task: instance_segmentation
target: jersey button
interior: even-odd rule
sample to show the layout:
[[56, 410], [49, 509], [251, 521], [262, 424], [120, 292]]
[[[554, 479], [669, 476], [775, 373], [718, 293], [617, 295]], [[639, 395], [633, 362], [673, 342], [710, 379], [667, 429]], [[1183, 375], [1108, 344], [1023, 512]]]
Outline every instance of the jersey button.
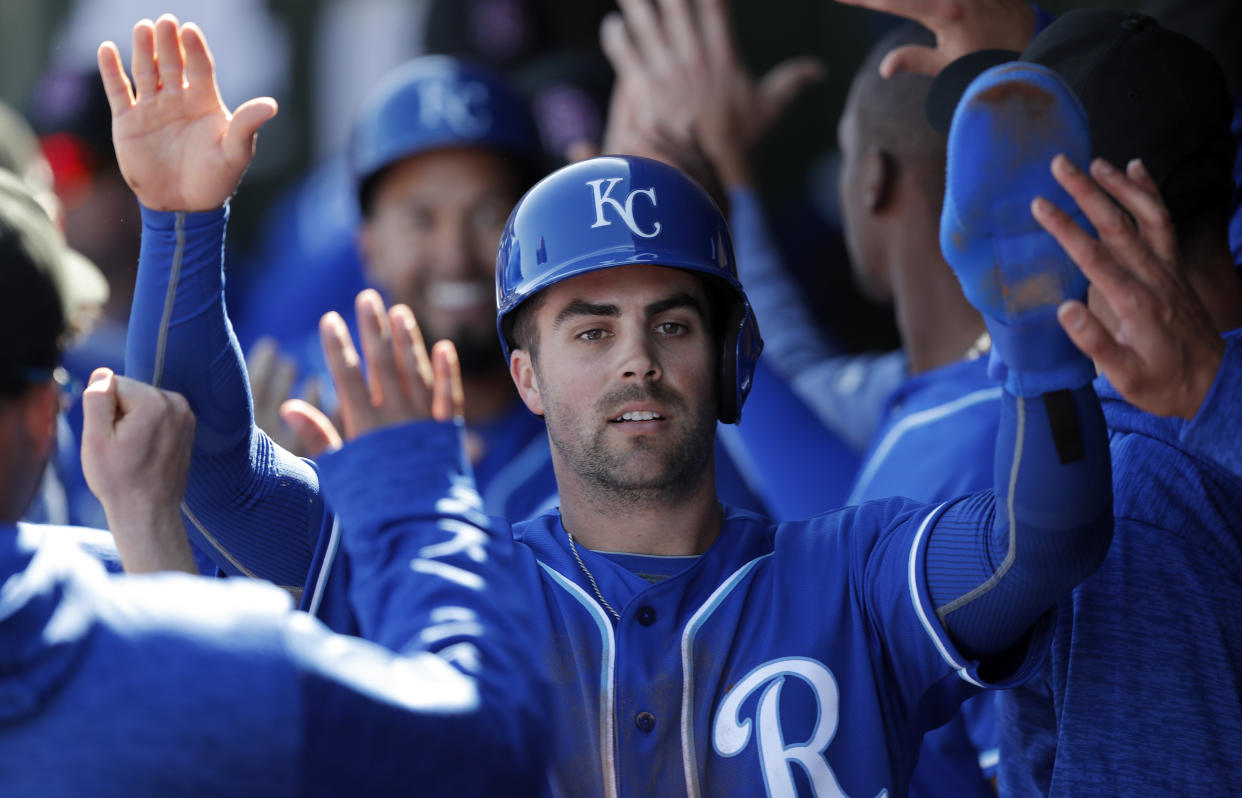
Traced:
[[642, 733], [649, 733], [654, 729], [656, 722], [655, 716], [650, 712], [639, 712], [635, 717], [635, 725]]
[[645, 627], [650, 626], [656, 621], [656, 611], [651, 606], [643, 606], [638, 609], [637, 614], [637, 619], [640, 624]]

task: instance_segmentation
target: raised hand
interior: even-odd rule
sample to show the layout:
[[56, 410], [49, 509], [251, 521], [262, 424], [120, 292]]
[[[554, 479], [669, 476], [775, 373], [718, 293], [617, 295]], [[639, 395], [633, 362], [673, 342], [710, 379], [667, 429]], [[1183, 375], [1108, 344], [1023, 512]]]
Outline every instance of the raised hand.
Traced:
[[1024, 50], [1034, 36], [1036, 21], [1035, 14], [1030, 5], [1020, 0], [836, 0], [841, 4], [858, 6], [911, 19], [923, 25], [935, 35], [937, 44], [934, 48], [916, 45], [906, 45], [889, 52], [880, 63], [880, 72], [885, 78], [903, 70], [935, 77], [947, 64], [966, 54], [986, 49]]
[[379, 293], [369, 288], [358, 295], [356, 305], [362, 351], [368, 368], [364, 377], [361, 360], [344, 320], [336, 312], [325, 313], [320, 322], [321, 342], [337, 393], [344, 434], [340, 434], [321, 412], [296, 399], [283, 404], [281, 414], [313, 452], [340, 447], [341, 443], [383, 427], [432, 418], [442, 422], [464, 415], [464, 395], [456, 350], [450, 341], [439, 341], [428, 354], [414, 315], [406, 305], [397, 305], [387, 310]]
[[220, 98], [215, 78], [214, 63], [202, 33], [192, 22], [180, 26], [176, 18], [166, 13], [156, 23], [143, 19], [133, 29], [132, 86], [124, 71], [116, 44], [105, 41], [98, 50], [98, 65], [112, 113], [113, 141], [120, 170], [141, 203], [151, 209], [169, 211], [202, 211], [221, 207], [236, 188], [253, 157], [257, 129], [277, 113], [276, 101], [266, 97], [249, 100], [230, 113]]
[[726, 185], [749, 182], [747, 158], [753, 147], [806, 85], [824, 75], [820, 61], [807, 57], [794, 58], [779, 64], [758, 80], [749, 74], [738, 57], [732, 26], [723, 0], [685, 0], [659, 0], [657, 9], [650, 0], [620, 0], [621, 15], [610, 15], [601, 26], [601, 43], [619, 78], [611, 110], [604, 151], [635, 151], [632, 142], [702, 152]]
[[1073, 342], [1090, 358], [1124, 397], [1137, 407], [1156, 415], [1194, 418], [1219, 370], [1225, 346], [1207, 311], [1178, 263], [1176, 237], [1171, 218], [1150, 175], [1139, 161], [1132, 161], [1124, 174], [1100, 158], [1092, 162], [1089, 177], [1061, 155], [1052, 161], [1052, 171], [1059, 184], [1071, 195], [1099, 233], [1098, 241], [1052, 204], [1037, 200], [1031, 208], [1036, 219], [1061, 245], [1087, 277], [1107, 307], [1103, 309], [1070, 300], [1058, 307], [1058, 319]]
[[88, 486], [102, 503], [126, 571], [132, 573], [171, 570], [197, 572], [179, 509], [185, 490], [196, 421], [184, 397], [123, 377], [105, 368], [96, 369], [83, 393], [82, 467]]

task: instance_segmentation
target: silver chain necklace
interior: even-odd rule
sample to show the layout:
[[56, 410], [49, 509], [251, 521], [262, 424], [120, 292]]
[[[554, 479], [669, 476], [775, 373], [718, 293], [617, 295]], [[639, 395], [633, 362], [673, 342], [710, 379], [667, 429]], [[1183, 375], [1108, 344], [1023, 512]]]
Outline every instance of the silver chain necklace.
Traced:
[[603, 596], [594, 577], [581, 558], [579, 554], [572, 534], [566, 530], [570, 546], [571, 552], [574, 558], [591, 585], [597, 598], [602, 605], [612, 616], [619, 623], [620, 617], [619, 613], [611, 606]]

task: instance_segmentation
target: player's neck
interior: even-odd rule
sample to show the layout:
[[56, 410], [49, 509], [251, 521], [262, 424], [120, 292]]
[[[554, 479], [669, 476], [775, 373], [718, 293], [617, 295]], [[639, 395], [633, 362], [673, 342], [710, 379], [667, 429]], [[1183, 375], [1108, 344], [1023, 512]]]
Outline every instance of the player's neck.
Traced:
[[627, 496], [588, 488], [575, 477], [561, 478], [561, 469], [557, 470], [562, 523], [578, 544], [591, 549], [639, 554], [680, 555], [701, 554], [714, 542], [720, 531], [722, 513], [715, 487], [714, 470], [709, 466], [702, 481], [689, 492], [677, 497], [658, 498], [648, 494], [635, 493]]
[[919, 254], [907, 255], [908, 261], [894, 265], [892, 272], [894, 304], [897, 325], [907, 357], [909, 373], [913, 375], [951, 364], [963, 358], [986, 329], [981, 316], [966, 300], [955, 276], [937, 252], [928, 256], [926, 248]]

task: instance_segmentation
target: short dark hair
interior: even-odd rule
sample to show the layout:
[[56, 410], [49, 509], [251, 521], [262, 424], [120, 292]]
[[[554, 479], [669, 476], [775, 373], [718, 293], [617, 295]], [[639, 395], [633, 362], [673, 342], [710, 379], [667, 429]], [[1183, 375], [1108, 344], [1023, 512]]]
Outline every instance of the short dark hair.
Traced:
[[534, 322], [534, 318], [538, 310], [544, 303], [546, 299], [545, 291], [540, 291], [524, 301], [508, 314], [503, 323], [505, 334], [511, 349], [521, 349], [527, 351], [532, 357], [536, 355], [539, 341], [538, 329]]
[[913, 177], [934, 208], [939, 208], [943, 201], [947, 137], [932, 127], [925, 118], [924, 107], [932, 79], [919, 74], [900, 72], [888, 78], [880, 77], [879, 64], [889, 51], [904, 45], [935, 46], [935, 35], [917, 23], [903, 23], [888, 32], [868, 52], [851, 84], [850, 99], [858, 128], [864, 139], [896, 155], [903, 167], [912, 170]]

